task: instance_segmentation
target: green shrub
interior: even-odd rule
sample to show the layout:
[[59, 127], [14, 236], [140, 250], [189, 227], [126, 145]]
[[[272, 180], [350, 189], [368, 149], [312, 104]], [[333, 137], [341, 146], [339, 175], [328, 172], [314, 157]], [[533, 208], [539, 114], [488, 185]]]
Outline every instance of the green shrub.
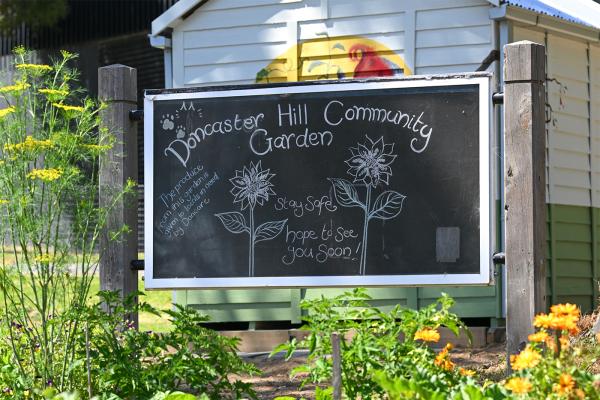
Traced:
[[344, 394], [351, 399], [365, 399], [383, 395], [384, 391], [373, 375], [378, 370], [390, 376], [411, 379], [422, 377], [428, 386], [454, 386], [468, 378], [460, 373], [447, 358], [441, 357], [437, 359], [434, 352], [421, 340], [415, 338], [428, 332], [433, 336], [428, 341], [440, 340], [436, 330], [439, 326], [445, 326], [458, 335], [461, 328], [467, 330], [457, 316], [449, 312], [454, 300], [444, 295], [437, 302], [418, 311], [397, 306], [387, 313], [369, 305], [370, 298], [363, 289], [357, 289], [331, 299], [323, 298], [302, 302], [301, 306], [307, 312], [305, 329], [309, 331], [308, 338], [298, 342], [294, 339], [277, 347], [273, 352], [286, 351], [289, 359], [295, 350], [303, 348], [309, 351], [307, 364], [296, 368], [292, 374], [305, 373], [309, 374], [303, 383], [310, 382], [318, 384], [331, 381], [332, 372], [331, 345], [331, 334], [335, 332], [349, 339], [341, 341], [341, 359], [342, 381]]
[[[176, 305], [174, 310], [160, 312], [143, 302], [135, 304], [133, 294], [123, 302], [115, 292], [100, 292], [101, 303], [89, 308], [86, 319], [91, 327], [89, 341], [84, 342], [85, 337], [81, 336], [79, 359], [86, 359], [85, 347], [89, 347], [91, 366], [95, 393], [113, 393], [125, 399], [149, 399], [157, 391], [173, 391], [183, 388], [194, 393], [205, 393], [209, 399], [238, 399], [243, 397], [256, 398], [255, 393], [249, 384], [231, 377], [231, 375], [258, 374], [259, 370], [252, 365], [243, 361], [236, 353], [239, 339], [222, 336], [217, 332], [200, 326], [209, 319], [194, 310]], [[124, 322], [131, 313], [140, 311], [149, 312], [170, 317], [173, 328], [170, 332], [158, 334], [150, 331], [145, 332], [134, 329], [131, 323]]]

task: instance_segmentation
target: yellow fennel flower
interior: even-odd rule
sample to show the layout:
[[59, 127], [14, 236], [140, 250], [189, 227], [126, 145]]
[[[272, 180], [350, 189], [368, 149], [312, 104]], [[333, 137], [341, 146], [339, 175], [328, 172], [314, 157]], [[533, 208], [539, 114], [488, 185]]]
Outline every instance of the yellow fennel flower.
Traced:
[[70, 93], [68, 91], [64, 90], [54, 89], [50, 89], [46, 88], [44, 89], [39, 89], [38, 92], [43, 94], [50, 95], [66, 96]]
[[416, 332], [414, 336], [414, 340], [421, 340], [425, 342], [438, 342], [440, 338], [440, 335], [438, 331], [434, 329], [430, 329], [426, 328]]
[[29, 64], [26, 63], [22, 64], [16, 64], [16, 68], [19, 70], [27, 70], [35, 72], [43, 72], [50, 71], [53, 69], [51, 66], [43, 64]]
[[16, 83], [16, 84], [8, 86], [0, 87], [0, 93], [6, 93], [17, 92], [25, 90], [30, 87], [30, 85], [26, 83]]
[[61, 177], [63, 173], [62, 169], [49, 168], [47, 169], [34, 169], [26, 176], [30, 179], [37, 179], [41, 180], [45, 182], [49, 182], [54, 181]]
[[52, 103], [53, 106], [57, 108], [61, 109], [65, 111], [72, 111], [81, 112], [85, 109], [83, 107], [79, 106], [66, 105], [61, 103]]
[[37, 140], [30, 136], [27, 136], [24, 142], [13, 144], [5, 144], [4, 150], [8, 152], [25, 151], [31, 151], [48, 149], [54, 147], [54, 143], [50, 140]]
[[515, 371], [518, 371], [536, 366], [541, 360], [541, 355], [536, 351], [528, 347], [521, 352], [517, 355], [511, 355], [510, 359], [512, 367]]
[[532, 388], [532, 384], [526, 379], [518, 377], [510, 378], [504, 386], [515, 394], [524, 394], [529, 392]]
[[3, 109], [0, 109], [0, 118], [2, 118], [9, 114], [10, 114], [16, 111], [16, 108], [13, 106], [8, 107]]

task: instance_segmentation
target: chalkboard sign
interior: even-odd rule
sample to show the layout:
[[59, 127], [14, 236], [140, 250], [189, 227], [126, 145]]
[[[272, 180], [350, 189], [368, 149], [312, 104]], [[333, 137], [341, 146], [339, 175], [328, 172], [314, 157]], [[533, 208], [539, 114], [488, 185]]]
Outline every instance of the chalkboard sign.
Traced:
[[435, 78], [326, 82], [145, 91], [145, 283], [147, 288], [370, 286], [448, 284], [490, 284], [491, 244], [493, 237], [490, 154], [490, 109], [489, 74], [472, 74], [449, 79]]

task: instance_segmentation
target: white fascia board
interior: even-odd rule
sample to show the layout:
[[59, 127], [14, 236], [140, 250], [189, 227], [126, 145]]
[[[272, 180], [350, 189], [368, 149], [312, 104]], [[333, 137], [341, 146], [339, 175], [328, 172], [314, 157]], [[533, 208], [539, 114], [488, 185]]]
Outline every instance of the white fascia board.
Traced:
[[507, 20], [530, 26], [534, 26], [543, 29], [568, 35], [577, 37], [592, 42], [596, 42], [600, 41], [600, 30], [574, 23], [558, 18], [537, 13], [533, 11], [513, 6], [509, 6], [504, 4], [500, 7], [490, 9], [489, 15], [491, 20]]
[[184, 15], [185, 15], [192, 10], [207, 0], [180, 0], [158, 17], [152, 21], [151, 28], [151, 32], [150, 36], [159, 36], [166, 28], [172, 28], [178, 24]]

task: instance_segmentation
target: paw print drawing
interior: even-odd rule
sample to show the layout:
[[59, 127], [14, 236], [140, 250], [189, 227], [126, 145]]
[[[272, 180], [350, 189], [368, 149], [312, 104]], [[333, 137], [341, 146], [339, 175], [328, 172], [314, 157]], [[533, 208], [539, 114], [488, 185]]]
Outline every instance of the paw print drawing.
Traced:
[[181, 139], [185, 137], [185, 129], [182, 125], [178, 125], [176, 131], [176, 137], [179, 139]]
[[161, 117], [160, 124], [161, 124], [163, 129], [166, 130], [173, 130], [175, 126], [174, 121], [174, 116], [170, 114], [166, 114]]

